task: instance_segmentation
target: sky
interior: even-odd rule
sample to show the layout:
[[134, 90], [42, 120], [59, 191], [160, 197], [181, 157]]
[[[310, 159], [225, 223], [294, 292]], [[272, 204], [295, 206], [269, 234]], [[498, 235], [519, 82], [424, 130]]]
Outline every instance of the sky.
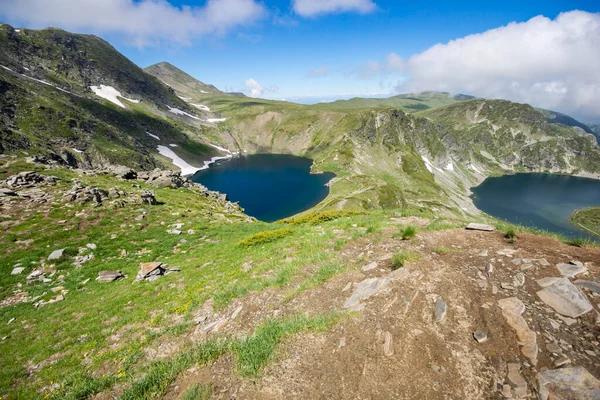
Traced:
[[437, 90], [489, 98], [504, 98], [566, 113], [586, 121], [600, 121], [600, 1], [507, 0], [502, 2], [460, 1], [313, 0], [0, 0], [0, 21], [19, 27], [34, 29], [53, 26], [80, 33], [93, 33], [105, 39], [142, 68], [164, 60], [170, 62], [196, 78], [226, 91], [239, 91], [251, 96], [307, 103], [354, 97], [386, 97], [401, 93]]

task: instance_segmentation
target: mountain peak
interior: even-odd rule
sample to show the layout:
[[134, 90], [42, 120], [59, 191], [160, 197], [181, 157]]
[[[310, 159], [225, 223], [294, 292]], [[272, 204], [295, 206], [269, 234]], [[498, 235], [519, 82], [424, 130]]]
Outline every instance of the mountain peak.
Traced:
[[144, 71], [160, 80], [167, 85], [171, 87], [178, 92], [185, 95], [192, 96], [202, 94], [221, 94], [223, 93], [214, 86], [202, 82], [180, 69], [166, 61], [164, 61], [152, 65], [144, 69]]

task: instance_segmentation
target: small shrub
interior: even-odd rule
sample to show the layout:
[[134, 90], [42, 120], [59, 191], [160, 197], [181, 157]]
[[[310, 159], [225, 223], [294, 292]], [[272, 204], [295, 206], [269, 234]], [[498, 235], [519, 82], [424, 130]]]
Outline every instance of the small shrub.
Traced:
[[405, 262], [408, 261], [413, 261], [419, 259], [419, 255], [414, 253], [402, 251], [399, 251], [393, 256], [392, 261], [392, 268], [395, 270], [404, 267]]
[[248, 247], [267, 243], [272, 242], [279, 239], [289, 235], [292, 233], [292, 229], [286, 228], [285, 229], [281, 229], [270, 231], [259, 232], [248, 237], [239, 242], [238, 245]]
[[291, 224], [293, 225], [306, 224], [306, 223], [314, 225], [333, 220], [345, 217], [357, 215], [362, 213], [356, 211], [346, 210], [331, 210], [310, 214], [305, 216], [294, 218], [289, 218], [278, 221], [280, 223]]
[[412, 238], [416, 235], [417, 229], [413, 226], [409, 225], [402, 230], [401, 235], [402, 239], [404, 240], [408, 240]]
[[456, 250], [454, 249], [449, 248], [445, 247], [438, 247], [434, 249], [435, 253], [440, 254], [448, 253], [452, 252], [456, 252]]
[[509, 243], [513, 243], [516, 241], [517, 237], [516, 232], [514, 228], [511, 227], [506, 230], [504, 237]]

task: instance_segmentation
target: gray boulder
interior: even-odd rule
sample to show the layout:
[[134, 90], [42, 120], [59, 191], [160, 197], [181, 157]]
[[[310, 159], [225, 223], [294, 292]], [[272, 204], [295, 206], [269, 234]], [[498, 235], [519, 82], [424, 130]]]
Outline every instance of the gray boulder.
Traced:
[[102, 283], [111, 282], [125, 277], [125, 276], [121, 271], [115, 270], [109, 270], [105, 271], [101, 271], [98, 273], [98, 277], [96, 279], [97, 281]]
[[545, 371], [537, 374], [538, 388], [539, 397], [543, 400], [554, 399], [577, 400], [600, 399], [600, 381], [593, 376], [584, 367], [566, 367], [558, 369]]
[[54, 250], [48, 257], [47, 261], [54, 261], [62, 259], [65, 255], [64, 253], [66, 249], [64, 248], [62, 249]]
[[495, 229], [493, 226], [485, 224], [475, 223], [471, 223], [467, 225], [466, 229], [469, 230], [487, 231], [488, 232], [494, 231]]
[[537, 292], [538, 297], [545, 303], [551, 307], [557, 312], [568, 317], [575, 318], [592, 310], [593, 308], [587, 298], [580, 292], [578, 288], [574, 285], [566, 278], [562, 278], [542, 290]]

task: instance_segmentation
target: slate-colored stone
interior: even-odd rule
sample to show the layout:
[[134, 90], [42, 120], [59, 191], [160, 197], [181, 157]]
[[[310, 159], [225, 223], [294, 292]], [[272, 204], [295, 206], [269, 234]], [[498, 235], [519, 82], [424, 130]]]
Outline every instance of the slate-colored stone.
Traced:
[[580, 292], [578, 288], [574, 285], [567, 278], [563, 278], [542, 290], [537, 292], [538, 297], [545, 303], [559, 313], [568, 317], [575, 318], [592, 310], [593, 308], [587, 298]]
[[593, 376], [583, 367], [564, 367], [559, 369], [545, 371], [537, 374], [538, 388], [539, 397], [543, 400], [554, 399], [585, 400], [592, 399], [600, 399], [600, 381]]
[[487, 231], [488, 232], [494, 231], [495, 229], [493, 226], [485, 224], [475, 223], [471, 223], [467, 225], [466, 229], [469, 230]]

